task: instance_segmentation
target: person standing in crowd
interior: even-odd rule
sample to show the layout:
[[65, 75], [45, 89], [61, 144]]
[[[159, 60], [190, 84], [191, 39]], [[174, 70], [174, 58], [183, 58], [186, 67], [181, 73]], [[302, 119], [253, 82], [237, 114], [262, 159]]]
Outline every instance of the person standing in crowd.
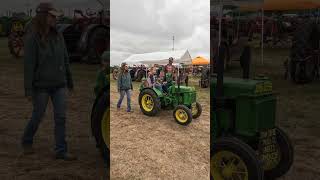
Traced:
[[122, 102], [125, 95], [127, 95], [127, 112], [132, 112], [131, 105], [131, 90], [133, 90], [132, 82], [130, 74], [128, 69], [128, 65], [126, 63], [122, 63], [121, 68], [118, 79], [117, 83], [118, 91], [120, 94], [120, 98], [117, 104], [117, 108], [120, 109], [121, 105]]
[[68, 153], [66, 138], [66, 130], [65, 126], [66, 120], [66, 109], [67, 103], [66, 88], [71, 92], [73, 91], [73, 84], [72, 77], [69, 65], [69, 59], [64, 39], [62, 35], [56, 30], [56, 23], [57, 17], [63, 14], [55, 9], [51, 3], [40, 3], [36, 10], [36, 15], [32, 20], [32, 28], [26, 35], [25, 40], [24, 71], [24, 77], [25, 95], [28, 100], [32, 101], [33, 107], [32, 117], [25, 128], [22, 140], [22, 146], [25, 154], [31, 154], [35, 152], [32, 147], [34, 136], [45, 113], [49, 98], [51, 99], [53, 106], [55, 127], [54, 127], [56, 159], [71, 160], [76, 160], [76, 157]]

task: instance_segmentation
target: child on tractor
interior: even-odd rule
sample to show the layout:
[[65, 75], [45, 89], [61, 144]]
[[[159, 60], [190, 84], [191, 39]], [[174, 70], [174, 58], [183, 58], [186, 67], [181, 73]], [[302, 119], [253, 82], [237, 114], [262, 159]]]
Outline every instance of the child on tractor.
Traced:
[[150, 69], [150, 73], [149, 71], [147, 80], [149, 87], [155, 88], [161, 91], [164, 91], [162, 90], [162, 86], [161, 84], [157, 82], [157, 79], [155, 73], [155, 67], [153, 67]]
[[168, 91], [169, 87], [173, 85], [173, 71], [172, 67], [168, 66], [170, 67], [167, 67], [167, 72], [165, 73], [163, 85], [162, 87], [164, 92], [168, 93]]

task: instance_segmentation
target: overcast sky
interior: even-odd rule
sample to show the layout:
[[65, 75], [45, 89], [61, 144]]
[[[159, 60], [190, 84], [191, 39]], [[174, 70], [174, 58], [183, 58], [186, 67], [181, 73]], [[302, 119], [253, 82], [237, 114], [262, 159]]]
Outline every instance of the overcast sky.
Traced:
[[[53, 2], [54, 5], [60, 9], [67, 10], [68, 8], [73, 9], [75, 8], [84, 9], [88, 8], [97, 9], [101, 8], [101, 5], [96, 1], [98, 0], [1, 0], [0, 12], [4, 14], [7, 10], [16, 11], [22, 11], [26, 12], [27, 8], [29, 7], [33, 9], [40, 3], [38, 2]], [[102, 2], [106, 2], [111, 0], [101, 0]]]
[[[181, 50], [188, 49], [192, 57], [200, 55], [209, 59], [209, 45], [210, 23], [209, 17], [210, 13], [209, 0], [120, 0], [100, 0], [104, 2], [110, 1], [111, 25], [111, 64], [119, 64], [125, 59], [132, 54], [139, 53], [145, 53], [159, 51], [168, 51], [172, 50], [172, 37], [175, 36], [175, 50]], [[101, 5], [95, 0], [0, 0], [6, 4], [1, 3], [0, 9], [0, 13], [4, 13], [8, 10], [15, 11], [26, 11], [27, 7], [34, 9], [39, 2], [44, 1], [52, 1], [58, 8], [66, 10], [65, 14], [68, 15], [68, 9], [80, 8], [83, 9], [89, 8], [94, 9], [100, 9]]]
[[194, 0], [115, 0], [110, 0], [111, 26], [111, 65], [119, 64], [132, 54], [153, 52], [158, 51], [168, 51], [172, 50], [173, 43], [172, 40], [173, 34], [175, 37], [175, 50], [181, 50], [188, 49], [192, 57], [195, 57], [200, 55], [209, 59], [210, 35], [210, 19], [209, 17], [210, 13], [209, 0], [202, 0], [200, 1]]

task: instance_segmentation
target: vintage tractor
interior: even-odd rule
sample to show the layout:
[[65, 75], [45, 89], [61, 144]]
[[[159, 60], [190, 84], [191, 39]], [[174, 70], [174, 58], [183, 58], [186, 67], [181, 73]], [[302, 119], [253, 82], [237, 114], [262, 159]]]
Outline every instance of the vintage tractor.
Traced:
[[173, 114], [174, 118], [178, 124], [186, 126], [192, 122], [192, 120], [197, 118], [202, 114], [202, 109], [201, 105], [197, 101], [196, 95], [196, 91], [194, 87], [180, 86], [179, 81], [176, 85], [174, 81], [173, 84], [168, 88], [168, 92], [165, 92], [156, 88], [151, 88], [147, 86], [140, 86], [139, 102], [140, 108], [143, 113], [148, 116], [156, 116], [161, 109], [174, 109]]
[[133, 81], [142, 82], [140, 81], [144, 78], [146, 78], [146, 76], [147, 72], [145, 71], [148, 71], [146, 67], [143, 65], [139, 66], [135, 66], [131, 68], [130, 68], [129, 72], [131, 76], [131, 78]]
[[26, 22], [22, 19], [17, 17], [13, 17], [11, 20], [11, 25], [10, 32], [8, 38], [8, 47], [10, 51], [11, 54], [17, 58], [22, 57], [24, 54], [24, 44], [23, 40], [24, 32], [24, 26]]
[[285, 64], [285, 76], [286, 78], [290, 77], [293, 82], [300, 84], [308, 83], [319, 77], [320, 53], [320, 47], [319, 43], [320, 39], [320, 26], [316, 22], [308, 20], [310, 21], [301, 21], [298, 27], [294, 33], [292, 45], [291, 49], [290, 58]]
[[80, 61], [85, 62], [91, 64], [95, 64], [100, 62], [101, 55], [106, 49], [109, 45], [109, 30], [107, 22], [106, 24], [108, 18], [105, 18], [104, 11], [99, 11], [98, 14], [93, 12], [89, 10], [86, 11], [86, 15], [80, 10], [75, 10], [74, 12], [73, 23], [63, 23], [57, 25], [58, 31], [62, 33], [64, 37], [67, 47], [70, 58], [73, 61]]
[[[243, 74], [243, 78], [223, 78], [224, 68], [224, 58], [225, 52], [224, 47], [220, 47], [219, 52], [219, 57], [217, 61], [217, 75], [211, 77], [211, 95], [212, 99], [211, 112], [211, 169], [211, 178], [215, 180], [229, 180], [233, 179], [246, 180], [252, 180], [273, 179], [284, 175], [290, 168], [293, 162], [294, 151], [290, 141], [285, 132], [276, 126], [276, 106], [277, 102], [275, 93], [273, 92], [272, 83], [267, 77], [260, 77], [253, 79], [249, 79], [247, 74]], [[243, 71], [247, 73], [250, 71]]]

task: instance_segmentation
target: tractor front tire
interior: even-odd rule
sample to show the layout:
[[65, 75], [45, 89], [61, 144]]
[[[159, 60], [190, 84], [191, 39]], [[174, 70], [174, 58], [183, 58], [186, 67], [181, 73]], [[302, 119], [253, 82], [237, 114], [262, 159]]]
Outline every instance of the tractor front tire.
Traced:
[[109, 112], [110, 114], [109, 106], [108, 102], [109, 103], [108, 99], [109, 93], [105, 92], [105, 93], [98, 97], [93, 106], [91, 114], [91, 127], [93, 135], [95, 138], [97, 146], [97, 148], [99, 148], [103, 158], [108, 166], [110, 165], [110, 152], [108, 147], [110, 143], [109, 141], [110, 133], [109, 135], [110, 129], [110, 119]]
[[143, 113], [144, 114], [148, 116], [153, 116], [157, 115], [161, 108], [161, 104], [160, 99], [156, 93], [151, 89], [145, 89], [141, 91], [139, 95], [139, 102], [140, 108]]
[[222, 179], [227, 180], [227, 179], [256, 180], [262, 180], [264, 177], [264, 173], [262, 165], [258, 158], [255, 151], [248, 145], [240, 140], [236, 138], [230, 137], [223, 137], [214, 142], [210, 154], [211, 154], [210, 163], [210, 178], [215, 180]]
[[192, 113], [191, 111], [187, 106], [183, 105], [179, 105], [174, 109], [173, 114], [173, 115], [175, 119], [178, 124], [186, 126], [192, 122]]
[[191, 108], [192, 114], [193, 119], [196, 119], [201, 115], [202, 111], [202, 107], [200, 103], [196, 102], [195, 107], [193, 107]]
[[276, 139], [279, 149], [280, 156], [280, 160], [276, 167], [270, 170], [266, 170], [265, 173], [266, 180], [267, 179], [274, 179], [279, 177], [287, 173], [292, 165], [294, 157], [294, 152], [293, 147], [288, 137], [285, 132], [283, 132], [280, 128], [276, 128]]

